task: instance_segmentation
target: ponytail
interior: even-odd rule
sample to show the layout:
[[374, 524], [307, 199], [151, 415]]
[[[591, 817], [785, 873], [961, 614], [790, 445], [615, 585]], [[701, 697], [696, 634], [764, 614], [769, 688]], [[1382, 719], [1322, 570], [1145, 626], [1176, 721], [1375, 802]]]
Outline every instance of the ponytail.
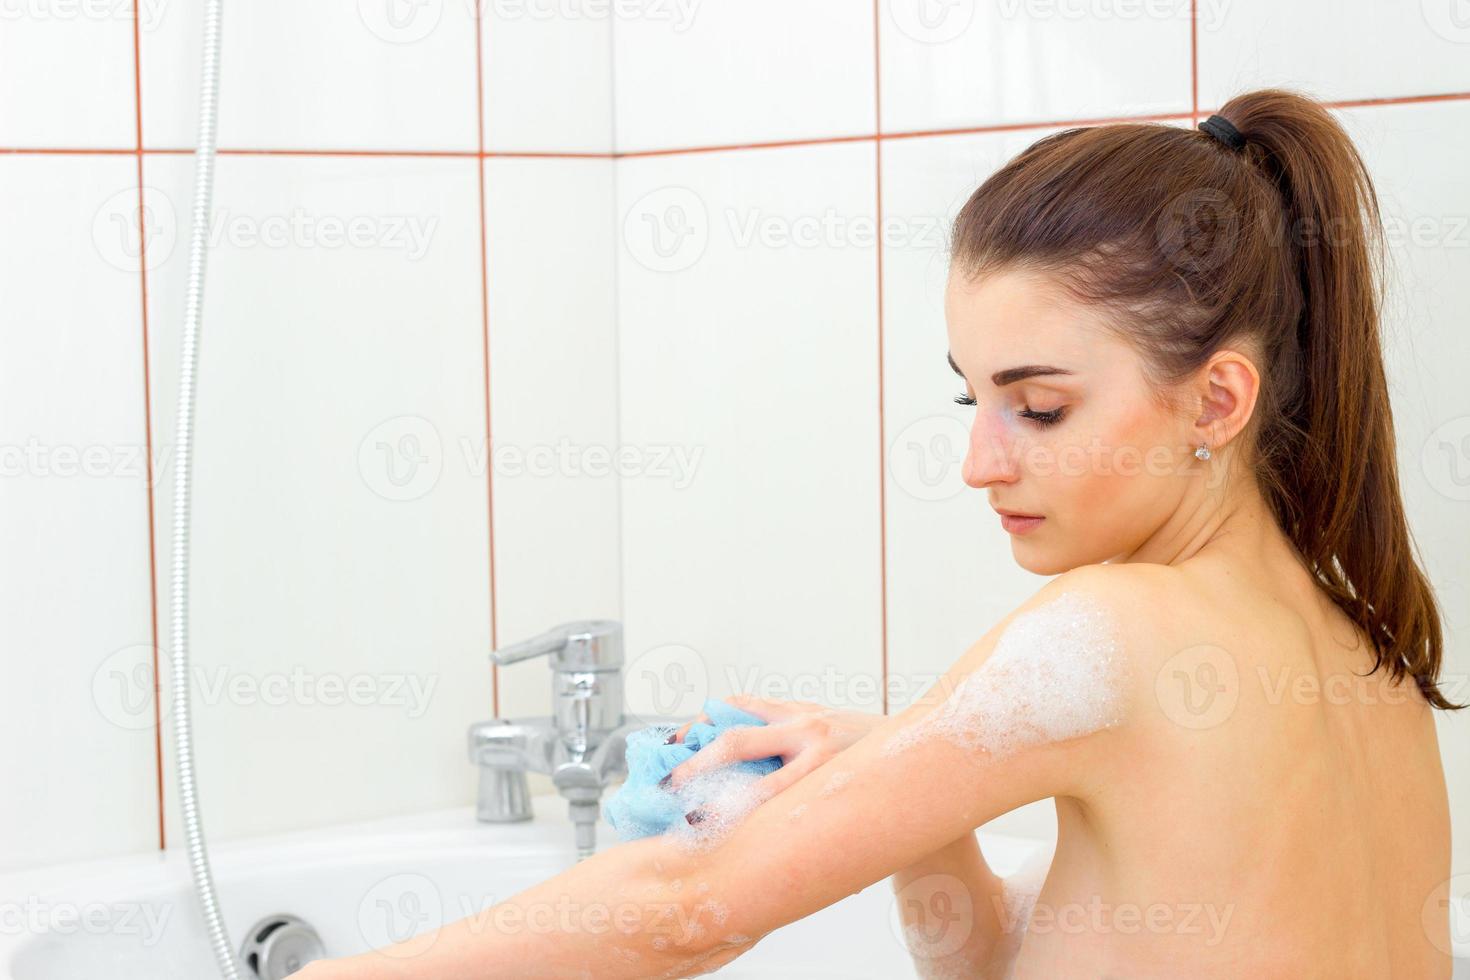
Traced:
[[1317, 102], [1281, 90], [1266, 90], [1235, 97], [1220, 112], [1245, 136], [1244, 157], [1271, 180], [1283, 201], [1284, 227], [1294, 251], [1302, 302], [1295, 329], [1302, 369], [1289, 375], [1300, 379], [1280, 413], [1261, 427], [1259, 441], [1274, 464], [1259, 473], [1265, 493], [1283, 527], [1333, 601], [1368, 634], [1375, 647], [1374, 671], [1386, 665], [1394, 681], [1409, 673], [1435, 708], [1455, 709], [1436, 686], [1443, 655], [1441, 618], [1435, 595], [1416, 558], [1404, 510], [1396, 463], [1395, 436], [1382, 352], [1383, 235], [1377, 195], [1363, 160], [1339, 122]]

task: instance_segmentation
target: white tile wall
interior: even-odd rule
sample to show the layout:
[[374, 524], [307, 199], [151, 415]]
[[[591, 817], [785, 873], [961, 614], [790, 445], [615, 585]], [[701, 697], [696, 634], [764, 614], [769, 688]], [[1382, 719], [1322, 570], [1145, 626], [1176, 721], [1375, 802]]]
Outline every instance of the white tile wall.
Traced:
[[[365, 0], [359, 3], [300, 3], [272, 0], [229, 7], [222, 34], [219, 146], [235, 148], [305, 148], [472, 151], [477, 147], [476, 59], [472, 4], [447, 0], [412, 3], [401, 0]], [[162, 3], [156, 27], [142, 36], [142, 83], [145, 144], [152, 148], [192, 147], [196, 140], [202, 29], [202, 4]]]
[[1239, 92], [1270, 85], [1294, 86], [1331, 101], [1470, 91], [1470, 19], [1462, 0], [1401, 0], [1346, 5], [1328, 0], [1200, 0], [1199, 69], [1201, 107], [1217, 107]]
[[[489, 583], [485, 474], [473, 455], [485, 437], [477, 170], [474, 160], [227, 157], [220, 159], [215, 207], [221, 243], [211, 255], [200, 374], [195, 481], [192, 646], [197, 678], [195, 711], [201, 789], [214, 833], [230, 836], [469, 802], [474, 782], [461, 749], [466, 725], [491, 713]], [[155, 445], [172, 446], [178, 350], [187, 255], [182, 227], [178, 247], [157, 257], [150, 283]], [[187, 157], [150, 158], [145, 178], [186, 222], [192, 170]], [[165, 480], [157, 496], [159, 549], [167, 549], [173, 485]], [[167, 561], [160, 568], [159, 616], [167, 621]], [[334, 222], [353, 230], [333, 239]]]
[[883, 105], [882, 121], [884, 132], [924, 131], [1023, 122], [1186, 112], [1190, 110], [1190, 0], [1163, 0], [1134, 4], [1093, 4], [1029, 0], [953, 0], [881, 0], [880, 16]]
[[[0, 147], [133, 147], [136, 141], [133, 87], [133, 22], [130, 9], [123, 3], [93, 4], [35, 4], [6, 7], [0, 23]], [[150, 13], [161, 0], [144, 0], [145, 16], [139, 27], [151, 23]], [[43, 93], [45, 98], [23, 97], [22, 93]]]
[[617, 149], [623, 151], [805, 139], [871, 133], [875, 126], [872, 9], [867, 3], [834, 3], [829, 0], [671, 0], [630, 5], [645, 15], [617, 20], [614, 26]]
[[612, 149], [612, 47], [614, 23], [610, 4], [549, 4], [535, 0], [500, 0], [482, 3], [483, 80], [486, 148], [493, 151], [556, 151], [610, 153]]
[[[0, 609], [6, 678], [0, 689], [0, 705], [9, 733], [0, 772], [9, 804], [0, 816], [0, 868], [7, 869], [157, 846], [157, 813], [151, 703], [130, 686], [135, 677], [147, 677], [151, 641], [141, 305], [136, 265], [136, 183], [133, 158], [93, 157], [0, 157], [0, 210], [7, 233], [0, 234], [0, 485]], [[97, 801], [106, 801], [109, 820], [97, 820]]]
[[[495, 547], [498, 644], [514, 643], [569, 619], [620, 618], [619, 482], [614, 465], [618, 441], [613, 164], [610, 160], [489, 160], [486, 171], [493, 430], [495, 450]], [[549, 712], [550, 671], [544, 659], [498, 669], [501, 716], [545, 715]]]
[[[487, 159], [473, 159], [481, 131], [489, 152], [600, 154], [871, 135], [876, 127], [875, 34], [885, 133], [1189, 110], [1192, 69], [1183, 0], [1138, 4], [744, 1], [595, 6], [485, 3], [478, 94], [472, 6], [389, 1], [323, 7], [270, 3], [232, 10], [227, 21], [221, 145], [246, 149], [448, 151], [459, 159], [224, 156], [219, 171], [220, 239], [210, 270], [197, 482], [194, 653], [207, 684], [196, 712], [208, 826], [223, 836], [469, 801], [475, 779], [461, 752], [464, 727], [492, 708], [486, 649], [573, 617], [622, 616], [628, 627], [630, 703], [636, 713], [693, 713], [700, 699], [742, 689], [876, 711], [882, 679], [882, 602], [894, 709], [1036, 584], [1012, 564], [983, 499], [957, 482], [963, 419], [943, 357], [943, 226], [984, 174], [1044, 131], [884, 141], [883, 364], [878, 359], [875, 150], [871, 141], [611, 160]], [[148, 679], [147, 505], [140, 475], [61, 482], [31, 474], [0, 480], [6, 647], [12, 654], [9, 717], [46, 747], [7, 762], [8, 783], [40, 803], [6, 817], [1, 866], [152, 847], [158, 820]], [[133, 156], [0, 156], [3, 447], [34, 435], [46, 444], [128, 446], [142, 442], [143, 375]], [[1470, 300], [1461, 235], [1467, 101], [1348, 112], [1394, 214], [1411, 218], [1389, 341], [1408, 507], [1448, 613], [1452, 671], [1467, 674], [1463, 390], [1467, 351], [1456, 324]], [[1450, 2], [1329, 5], [1198, 0], [1200, 101], [1208, 109], [1243, 87], [1285, 82], [1343, 100], [1470, 91], [1465, 33]], [[51, 4], [0, 20], [0, 147], [128, 148], [134, 144], [132, 21]], [[158, 618], [166, 638], [170, 453], [190, 178], [187, 155], [146, 157], [153, 426], [158, 456]], [[149, 148], [192, 145], [199, 55], [197, 9], [142, 2], [142, 114]], [[321, 687], [284, 705], [251, 703], [251, 686], [295, 671], [387, 687], [399, 673], [436, 686], [422, 716], [402, 704], [321, 705]], [[497, 448], [570, 447], [577, 472], [515, 473], [485, 456], [483, 274], [488, 290], [491, 420]], [[545, 712], [544, 666], [499, 671], [502, 714]], [[1459, 841], [1470, 832], [1470, 758], [1445, 750]], [[622, 480], [585, 474], [602, 449], [624, 451]], [[1002, 819], [1009, 829], [1046, 830], [1045, 803]], [[1464, 718], [1440, 716], [1446, 747], [1464, 742]], [[358, 230], [351, 242], [320, 238], [324, 218]], [[99, 797], [121, 815], [98, 827], [87, 809]], [[494, 553], [486, 480], [494, 470]]]
[[[690, 685], [681, 707], [742, 689], [782, 698], [782, 685], [820, 683], [826, 671], [840, 674], [829, 693], [820, 688], [800, 698], [879, 710], [877, 687], [881, 663], [879, 501], [874, 153], [871, 144], [837, 145], [627, 160], [618, 167], [622, 441], [650, 454], [650, 470], [624, 481], [623, 526], [624, 609], [631, 652], [637, 658], [676, 644], [689, 651], [630, 671], [631, 699], [660, 700], [645, 680]], [[667, 447], [690, 455], [692, 470], [661, 475], [651, 455]], [[850, 688], [865, 678], [874, 688], [866, 696]]]

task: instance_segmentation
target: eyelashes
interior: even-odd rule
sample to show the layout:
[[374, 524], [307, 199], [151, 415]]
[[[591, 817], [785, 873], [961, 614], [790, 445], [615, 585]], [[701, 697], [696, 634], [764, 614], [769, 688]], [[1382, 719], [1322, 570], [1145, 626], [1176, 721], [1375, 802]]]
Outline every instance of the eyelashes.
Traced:
[[[1022, 409], [1017, 414], [1031, 421], [1041, 428], [1045, 428], [1059, 423], [1065, 415], [1065, 409], [1059, 408], [1045, 412], [1038, 412], [1028, 409]], [[955, 396], [954, 400], [958, 405], [973, 406], [977, 404], [976, 399], [963, 392]]]
[[1064, 409], [1060, 408], [1046, 412], [1035, 412], [1028, 409], [1022, 410], [1018, 414], [1035, 422], [1038, 426], [1045, 428], [1056, 424], [1061, 421], [1064, 415]]

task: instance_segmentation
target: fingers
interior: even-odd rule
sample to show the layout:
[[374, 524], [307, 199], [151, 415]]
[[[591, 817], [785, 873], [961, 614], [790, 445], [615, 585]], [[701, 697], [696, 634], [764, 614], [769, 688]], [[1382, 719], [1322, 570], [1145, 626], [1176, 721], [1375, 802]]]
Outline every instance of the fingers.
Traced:
[[770, 723], [778, 722], [824, 710], [822, 706], [809, 702], [785, 701], [765, 699], [746, 694], [736, 694], [723, 699], [728, 703]]
[[819, 765], [813, 753], [807, 753], [796, 758], [790, 763], [758, 780], [752, 790], [756, 806], [762, 804], [785, 790], [815, 769]]
[[689, 759], [675, 767], [668, 778], [668, 786], [676, 791], [690, 780], [715, 769], [737, 762], [776, 756], [784, 757], [794, 754], [793, 738], [800, 738], [789, 726], [745, 726], [727, 730]]
[[676, 743], [674, 742], [682, 743], [693, 724], [702, 723], [706, 723], [709, 721], [708, 716], [702, 713], [691, 721], [679, 727], [665, 744]]
[[[826, 710], [815, 703], [764, 699], [744, 694], [735, 694], [723, 699], [726, 703], [745, 711], [769, 723], [782, 721]], [[669, 742], [683, 743], [690, 728], [694, 724], [710, 722], [709, 716], [701, 712], [697, 717], [677, 729]]]

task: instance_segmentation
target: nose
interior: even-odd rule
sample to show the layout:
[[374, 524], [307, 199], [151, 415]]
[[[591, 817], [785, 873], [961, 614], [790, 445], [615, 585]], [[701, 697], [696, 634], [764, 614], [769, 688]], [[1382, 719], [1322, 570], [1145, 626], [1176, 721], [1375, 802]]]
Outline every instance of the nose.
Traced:
[[962, 477], [967, 485], [976, 489], [983, 489], [991, 485], [1016, 482], [1018, 474], [1010, 439], [1003, 422], [978, 409], [970, 430], [968, 450], [962, 466]]

